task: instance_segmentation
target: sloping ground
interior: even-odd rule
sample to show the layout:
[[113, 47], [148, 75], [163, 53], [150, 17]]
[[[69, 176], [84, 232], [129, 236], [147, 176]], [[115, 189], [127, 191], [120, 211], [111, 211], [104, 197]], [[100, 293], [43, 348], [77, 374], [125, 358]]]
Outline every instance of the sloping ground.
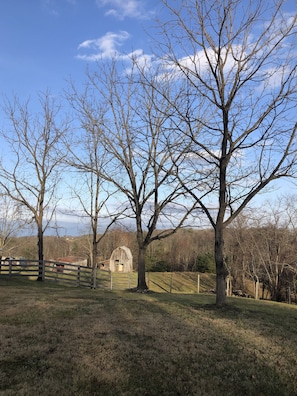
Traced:
[[[146, 272], [146, 280], [149, 290], [157, 292], [176, 293], [194, 293], [201, 292], [203, 293], [215, 289], [215, 274], [200, 274], [193, 272]], [[104, 271], [98, 271], [97, 276], [97, 288], [102, 289], [122, 290], [134, 288], [137, 286], [137, 272], [127, 273], [112, 273]]]
[[150, 290], [159, 292], [163, 290], [163, 291], [175, 293], [187, 293], [208, 292], [211, 290], [215, 289], [215, 274], [200, 274], [192, 272], [185, 272], [165, 273], [151, 272], [147, 274], [147, 282]]
[[297, 306], [228, 297], [228, 306], [222, 309], [215, 308], [213, 295], [154, 293], [141, 294], [124, 291], [111, 292], [58, 286], [51, 283], [33, 282], [15, 279], [0, 279], [0, 396], [51, 396], [55, 395], [72, 396], [130, 396], [147, 395], [152, 396], [167, 395], [236, 396], [240, 395], [259, 396], [292, 396], [297, 394], [297, 331]]

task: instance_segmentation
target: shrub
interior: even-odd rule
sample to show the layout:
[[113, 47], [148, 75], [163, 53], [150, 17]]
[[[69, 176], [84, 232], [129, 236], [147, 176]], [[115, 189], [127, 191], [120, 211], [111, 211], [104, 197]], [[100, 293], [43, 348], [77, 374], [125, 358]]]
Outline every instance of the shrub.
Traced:
[[171, 271], [170, 265], [165, 261], [163, 260], [159, 261], [158, 261], [152, 265], [150, 271], [155, 272], [167, 272]]
[[203, 273], [207, 272], [210, 273], [215, 273], [215, 260], [213, 254], [209, 253], [205, 253], [205, 254], [197, 256], [196, 262], [193, 268], [193, 271], [195, 271]]

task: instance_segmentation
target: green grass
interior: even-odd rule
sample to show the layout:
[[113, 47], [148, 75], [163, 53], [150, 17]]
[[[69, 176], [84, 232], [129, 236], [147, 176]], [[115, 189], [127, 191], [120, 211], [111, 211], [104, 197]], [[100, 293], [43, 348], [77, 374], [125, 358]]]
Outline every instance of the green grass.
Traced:
[[118, 291], [93, 290], [59, 286], [51, 283], [33, 282], [26, 279], [0, 279], [0, 395], [56, 396], [121, 395], [223, 395], [292, 396], [297, 395], [297, 306], [229, 297], [227, 307], [220, 309], [214, 307], [214, 295], [151, 292], [146, 294]]
[[[147, 272], [146, 277], [147, 285], [151, 291], [173, 293], [197, 293], [198, 289], [198, 275], [200, 280], [199, 285], [200, 292], [204, 292], [215, 288], [215, 275], [206, 273], [200, 274], [193, 272]], [[137, 287], [137, 272], [127, 273], [111, 273], [103, 270], [97, 272], [96, 288], [103, 290], [123, 290]], [[46, 267], [45, 278], [49, 282], [61, 283], [65, 285], [71, 285], [90, 286], [92, 278], [92, 270], [89, 268], [80, 270], [80, 281], [78, 281], [78, 275], [76, 270], [71, 271], [67, 270], [63, 272], [53, 272], [52, 268]], [[38, 266], [24, 268], [20, 266], [14, 265], [12, 277], [27, 275], [30, 280], [35, 280], [38, 276]], [[2, 266], [1, 275], [9, 277], [9, 271], [8, 266]]]
[[[198, 273], [192, 272], [146, 272], [146, 281], [150, 290], [155, 292], [176, 293], [197, 293], [198, 277]], [[112, 290], [122, 290], [137, 287], [137, 272], [127, 273], [110, 273], [106, 271], [97, 271], [97, 287], [100, 289], [111, 289], [111, 276], [112, 278]], [[204, 273], [199, 275], [200, 279], [200, 292], [205, 292], [215, 288], [215, 274]]]

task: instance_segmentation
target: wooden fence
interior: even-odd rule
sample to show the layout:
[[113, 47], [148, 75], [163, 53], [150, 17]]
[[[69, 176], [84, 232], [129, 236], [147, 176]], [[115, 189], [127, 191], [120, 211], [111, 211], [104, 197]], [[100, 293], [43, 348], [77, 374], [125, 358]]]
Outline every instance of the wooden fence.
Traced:
[[[96, 270], [95, 274], [91, 267], [46, 260], [42, 262], [42, 279], [45, 281], [68, 285], [70, 286], [94, 288], [101, 290], [122, 290], [136, 288], [137, 284], [137, 272], [125, 273]], [[172, 293], [194, 293], [205, 292], [212, 288], [213, 281], [209, 284], [204, 280], [202, 285], [200, 285], [200, 275], [196, 273], [169, 273], [148, 272], [146, 275], [146, 281], [150, 291]], [[39, 272], [39, 260], [2, 260], [0, 263], [0, 278], [5, 277], [26, 276], [33, 280], [37, 279]]]
[[21, 276], [36, 277], [38, 276], [39, 267], [39, 263], [38, 260], [20, 260], [11, 259], [7, 260], [1, 260], [0, 263], [0, 276], [3, 277]]
[[[42, 279], [45, 281], [49, 281], [77, 287], [85, 287], [102, 289], [107, 290], [121, 290], [136, 287], [137, 283], [137, 273], [120, 273], [114, 274], [108, 271], [96, 270], [96, 273], [89, 267], [81, 265], [58, 262], [59, 261], [48, 261], [44, 260], [42, 263]], [[0, 277], [5, 277], [26, 276], [33, 280], [37, 279], [39, 272], [39, 260], [18, 260], [13, 259], [9, 260], [0, 260]]]
[[[44, 260], [42, 263], [42, 280], [66, 284], [79, 287], [93, 287], [93, 272], [91, 268], [85, 266]], [[28, 276], [32, 279], [37, 279], [39, 272], [39, 260], [0, 260], [0, 277]]]

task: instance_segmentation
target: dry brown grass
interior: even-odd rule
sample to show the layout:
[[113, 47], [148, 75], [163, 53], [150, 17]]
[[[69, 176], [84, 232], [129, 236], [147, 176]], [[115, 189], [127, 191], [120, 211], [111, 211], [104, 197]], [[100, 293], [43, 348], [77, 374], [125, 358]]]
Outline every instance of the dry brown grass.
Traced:
[[109, 292], [53, 286], [46, 283], [0, 279], [0, 395], [6, 396], [25, 395], [31, 396], [116, 395], [249, 395], [284, 396], [297, 395], [297, 376], [296, 372], [297, 354], [297, 307], [235, 298], [230, 298], [228, 307], [219, 310], [214, 307], [214, 296], [155, 293], [142, 294], [127, 292]]

